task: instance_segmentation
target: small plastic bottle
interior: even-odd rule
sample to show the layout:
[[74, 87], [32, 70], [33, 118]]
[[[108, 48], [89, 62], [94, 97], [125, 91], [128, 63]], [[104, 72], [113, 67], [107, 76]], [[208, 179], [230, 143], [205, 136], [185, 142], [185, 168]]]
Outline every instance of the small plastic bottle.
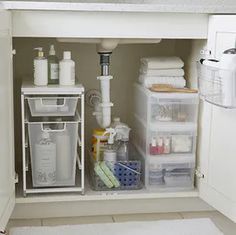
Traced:
[[34, 85], [39, 86], [47, 86], [48, 82], [48, 60], [44, 57], [44, 53], [42, 48], [40, 47], [38, 48], [34, 48], [34, 50], [38, 50], [38, 55], [34, 60]]
[[60, 85], [75, 85], [75, 63], [72, 59], [71, 61], [71, 52], [69, 51], [64, 51], [63, 58], [64, 59], [60, 61], [59, 66], [59, 81]]
[[163, 138], [162, 137], [158, 137], [157, 140], [157, 154], [163, 154], [164, 152]]
[[155, 137], [152, 137], [150, 147], [150, 155], [156, 155], [157, 153], [157, 142]]
[[164, 140], [164, 149], [163, 153], [168, 154], [170, 154], [170, 138], [169, 137], [165, 137]]
[[50, 47], [48, 59], [48, 83], [51, 84], [59, 84], [59, 66], [58, 59], [56, 55], [55, 48], [54, 50], [54, 45], [51, 45]]

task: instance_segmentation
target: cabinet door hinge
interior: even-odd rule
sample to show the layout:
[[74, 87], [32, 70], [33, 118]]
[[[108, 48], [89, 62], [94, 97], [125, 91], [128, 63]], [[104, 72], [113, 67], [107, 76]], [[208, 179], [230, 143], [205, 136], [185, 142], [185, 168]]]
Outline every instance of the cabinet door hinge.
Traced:
[[19, 181], [19, 177], [17, 173], [15, 173], [15, 179], [14, 177], [15, 183], [16, 185]]
[[204, 178], [204, 174], [200, 171], [199, 167], [195, 170], [195, 174], [198, 178], [202, 178], [203, 179]]

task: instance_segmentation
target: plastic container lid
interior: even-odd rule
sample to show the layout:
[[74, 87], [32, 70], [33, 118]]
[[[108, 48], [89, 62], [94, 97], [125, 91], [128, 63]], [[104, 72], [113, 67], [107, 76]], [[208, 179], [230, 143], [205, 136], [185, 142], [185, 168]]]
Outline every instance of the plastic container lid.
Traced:
[[70, 60], [71, 58], [71, 51], [64, 51], [63, 56], [64, 59], [66, 59]]

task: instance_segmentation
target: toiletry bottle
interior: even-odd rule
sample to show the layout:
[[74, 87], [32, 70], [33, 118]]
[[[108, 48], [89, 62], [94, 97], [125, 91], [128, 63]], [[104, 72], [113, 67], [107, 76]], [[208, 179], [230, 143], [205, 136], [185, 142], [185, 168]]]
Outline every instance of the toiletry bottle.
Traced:
[[156, 155], [157, 153], [157, 142], [155, 137], [152, 137], [150, 147], [150, 155]]
[[51, 141], [49, 132], [45, 131], [44, 130], [40, 139], [35, 145], [35, 163], [34, 167], [35, 171], [34, 177], [36, 185], [41, 186], [53, 186], [56, 182], [56, 144]]
[[75, 85], [75, 63], [72, 59], [71, 61], [71, 52], [69, 51], [64, 51], [63, 58], [64, 59], [60, 61], [59, 66], [59, 81], [60, 85]]
[[51, 45], [50, 47], [48, 59], [48, 84], [59, 84], [59, 66], [58, 59], [56, 55], [55, 48], [54, 50], [54, 45]]
[[163, 153], [168, 154], [170, 153], [170, 138], [169, 137], [165, 137], [164, 140], [164, 148]]
[[34, 85], [39, 86], [46, 86], [48, 83], [48, 61], [44, 56], [44, 54], [41, 47], [37, 48], [34, 48], [34, 50], [38, 50], [38, 55], [34, 60]]
[[120, 140], [120, 142], [119, 146], [117, 150], [117, 155], [118, 161], [128, 161], [129, 159], [129, 143], [128, 139], [124, 138]]
[[163, 154], [164, 150], [163, 139], [162, 137], [158, 137], [157, 140], [157, 154]]

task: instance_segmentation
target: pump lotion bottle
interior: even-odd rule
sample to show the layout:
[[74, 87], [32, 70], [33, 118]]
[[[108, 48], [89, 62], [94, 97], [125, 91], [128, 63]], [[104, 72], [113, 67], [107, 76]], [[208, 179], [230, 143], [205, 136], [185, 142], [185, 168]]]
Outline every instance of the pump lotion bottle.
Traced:
[[55, 45], [51, 45], [50, 47], [48, 59], [48, 83], [51, 84], [58, 84], [59, 82], [59, 66], [58, 59], [56, 55], [56, 52], [54, 46]]
[[69, 51], [64, 51], [63, 58], [64, 59], [60, 61], [59, 66], [59, 84], [62, 85], [66, 85], [70, 86], [71, 85], [75, 85], [75, 63], [72, 59], [71, 61], [71, 52]]
[[41, 47], [37, 48], [34, 48], [34, 50], [38, 50], [38, 55], [34, 60], [34, 85], [39, 86], [47, 86], [48, 82], [48, 61], [44, 56], [44, 54]]

